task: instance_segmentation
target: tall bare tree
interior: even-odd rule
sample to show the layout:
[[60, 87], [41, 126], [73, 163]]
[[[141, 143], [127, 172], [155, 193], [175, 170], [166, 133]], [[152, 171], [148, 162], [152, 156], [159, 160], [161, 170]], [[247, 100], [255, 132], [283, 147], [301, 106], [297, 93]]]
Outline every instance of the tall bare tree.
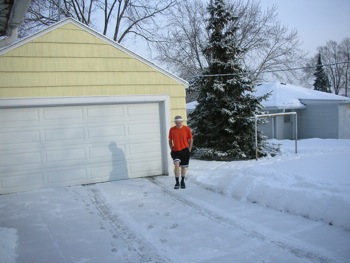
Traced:
[[[333, 40], [329, 41], [323, 46], [318, 47], [318, 53], [322, 55], [322, 59], [325, 71], [330, 81], [332, 93], [339, 95], [349, 96], [350, 84], [350, 38], [345, 38], [339, 43]], [[309, 59], [304, 70], [303, 80], [306, 85], [312, 81], [316, 66], [318, 54]]]
[[164, 15], [176, 4], [177, 0], [33, 0], [31, 5], [23, 27], [21, 31], [22, 36], [29, 34], [38, 29], [56, 22], [65, 17], [72, 17], [89, 26], [99, 30], [99, 27], [102, 27], [101, 33], [120, 43], [129, 35], [138, 36], [150, 41], [157, 41], [155, 35]]
[[[334, 63], [338, 63], [343, 61], [343, 57], [341, 51], [340, 45], [335, 41], [328, 41], [326, 45], [320, 48], [319, 49], [324, 58], [324, 63], [329, 64]], [[334, 65], [326, 67], [326, 70], [330, 78], [331, 84], [332, 82], [332, 87], [335, 94], [339, 94], [340, 91], [343, 85], [343, 77], [345, 73], [345, 69], [344, 65], [340, 64], [334, 64]]]
[[[290, 80], [294, 77], [293, 72], [281, 71], [301, 64], [304, 53], [299, 49], [300, 44], [296, 30], [290, 30], [286, 27], [281, 25], [277, 19], [277, 7], [275, 6], [263, 11], [258, 2], [253, 0], [240, 0], [236, 1], [230, 0], [228, 7], [238, 19], [230, 23], [227, 27], [237, 27], [236, 40], [243, 52], [240, 54], [244, 67], [251, 72], [250, 77], [253, 81], [260, 81], [265, 80], [272, 76], [281, 80]], [[168, 68], [186, 79], [190, 79], [208, 66], [208, 60], [202, 52], [204, 43], [208, 42], [208, 33], [206, 29], [206, 19], [207, 15], [203, 1], [197, 0], [191, 1], [183, 1], [172, 11], [168, 18], [168, 29], [164, 37], [166, 41], [156, 43], [156, 49], [158, 52], [156, 59], [161, 62], [166, 64]]]
[[198, 74], [203, 71], [208, 64], [207, 61], [202, 52], [205, 43], [209, 36], [206, 30], [206, 22], [204, 18], [206, 17], [207, 13], [205, 5], [202, 1], [194, 0], [196, 1], [184, 1], [178, 4], [175, 9], [171, 10], [171, 14], [168, 17], [166, 31], [162, 32], [164, 41], [156, 43], [155, 47], [157, 51], [156, 60], [166, 65], [170, 71], [174, 72], [186, 79], [190, 79], [193, 76]]
[[348, 62], [344, 64], [345, 69], [344, 80], [344, 94], [347, 98], [350, 94], [350, 38], [345, 38], [340, 44], [341, 53], [345, 62]]

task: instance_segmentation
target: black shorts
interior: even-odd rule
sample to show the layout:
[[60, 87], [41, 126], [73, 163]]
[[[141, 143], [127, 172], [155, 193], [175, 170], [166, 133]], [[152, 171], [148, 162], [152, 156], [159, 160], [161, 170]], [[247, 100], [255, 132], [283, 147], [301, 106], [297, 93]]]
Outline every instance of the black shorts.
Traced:
[[173, 151], [171, 152], [171, 156], [174, 162], [180, 162], [180, 167], [187, 167], [189, 166], [190, 152], [188, 148], [186, 148], [180, 151]]

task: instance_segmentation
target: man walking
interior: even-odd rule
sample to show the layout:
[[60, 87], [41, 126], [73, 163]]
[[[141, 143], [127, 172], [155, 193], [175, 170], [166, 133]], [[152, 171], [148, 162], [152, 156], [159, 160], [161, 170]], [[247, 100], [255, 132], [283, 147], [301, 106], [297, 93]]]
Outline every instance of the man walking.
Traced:
[[176, 116], [174, 119], [175, 125], [169, 131], [169, 144], [171, 151], [171, 156], [173, 160], [175, 167], [175, 175], [176, 183], [174, 189], [179, 189], [180, 185], [179, 181], [180, 169], [181, 167], [181, 188], [186, 188], [184, 180], [185, 179], [186, 169], [189, 165], [190, 151], [191, 153], [193, 143], [192, 132], [188, 126], [183, 125], [183, 120], [181, 116]]

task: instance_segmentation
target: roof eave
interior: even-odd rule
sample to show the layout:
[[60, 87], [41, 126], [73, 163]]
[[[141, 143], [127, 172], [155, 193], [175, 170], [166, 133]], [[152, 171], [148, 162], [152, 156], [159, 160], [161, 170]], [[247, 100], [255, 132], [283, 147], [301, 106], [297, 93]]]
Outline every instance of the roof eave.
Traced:
[[298, 110], [308, 108], [304, 105], [299, 105], [301, 106], [272, 106], [264, 107], [264, 110]]
[[343, 99], [298, 99], [302, 102], [305, 103], [309, 102], [318, 103], [339, 103], [337, 104], [342, 103], [350, 103], [350, 98], [343, 97], [345, 98]]

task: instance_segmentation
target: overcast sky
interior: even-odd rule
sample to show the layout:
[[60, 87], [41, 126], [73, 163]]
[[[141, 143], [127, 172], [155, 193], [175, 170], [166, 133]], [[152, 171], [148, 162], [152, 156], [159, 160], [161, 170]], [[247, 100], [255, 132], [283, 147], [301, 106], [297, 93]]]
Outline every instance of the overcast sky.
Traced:
[[278, 17], [282, 24], [290, 28], [294, 28], [298, 30], [299, 39], [303, 43], [301, 47], [306, 51], [309, 51], [309, 55], [314, 55], [317, 51], [317, 47], [325, 45], [327, 41], [332, 40], [339, 42], [348, 36], [350, 39], [350, 0], [261, 0], [261, 6], [265, 9], [275, 4], [278, 8]]
[[[317, 47], [325, 45], [327, 41], [334, 40], [339, 43], [345, 38], [350, 38], [350, 0], [260, 0], [260, 5], [264, 10], [268, 7], [270, 7], [275, 4], [279, 8], [277, 9], [278, 17], [282, 25], [286, 26], [290, 29], [294, 28], [297, 29], [300, 42], [302, 42], [301, 48], [305, 51], [308, 51], [310, 57], [317, 54]], [[142, 44], [136, 44], [132, 39], [123, 43], [126, 47], [147, 58], [150, 57], [146, 49], [146, 45], [142, 42]], [[202, 0], [207, 2], [209, 0]]]

